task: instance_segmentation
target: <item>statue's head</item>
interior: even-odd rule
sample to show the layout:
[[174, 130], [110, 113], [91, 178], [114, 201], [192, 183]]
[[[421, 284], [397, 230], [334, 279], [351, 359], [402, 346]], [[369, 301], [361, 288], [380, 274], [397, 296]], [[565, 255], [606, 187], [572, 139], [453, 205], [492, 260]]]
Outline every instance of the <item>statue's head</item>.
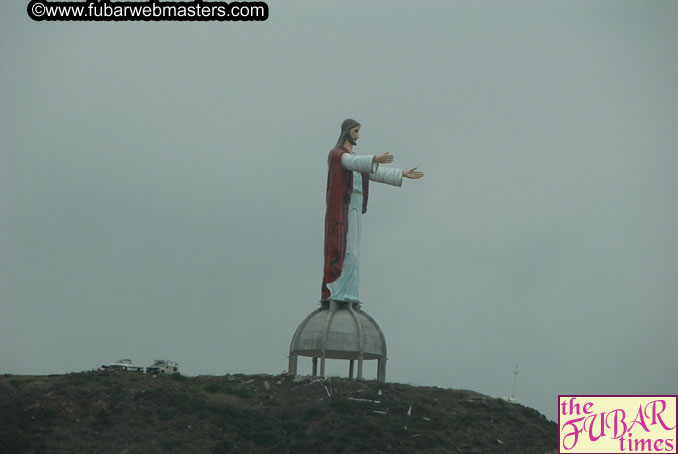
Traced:
[[342, 147], [347, 139], [352, 145], [356, 145], [358, 137], [358, 132], [360, 128], [360, 123], [352, 119], [347, 119], [342, 122], [340, 135], [336, 145], [336, 147]]

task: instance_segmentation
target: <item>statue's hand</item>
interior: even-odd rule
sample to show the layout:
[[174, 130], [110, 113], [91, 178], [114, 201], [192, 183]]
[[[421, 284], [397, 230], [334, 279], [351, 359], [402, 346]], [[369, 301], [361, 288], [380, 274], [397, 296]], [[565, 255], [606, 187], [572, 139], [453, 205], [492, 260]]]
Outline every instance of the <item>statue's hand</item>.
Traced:
[[411, 179], [419, 179], [423, 177], [424, 173], [420, 171], [417, 171], [415, 166], [415, 168], [408, 170], [404, 170], [403, 173], [403, 177]]
[[378, 163], [384, 163], [384, 164], [393, 162], [393, 155], [392, 155], [387, 152], [379, 155], [375, 156], [374, 161]]

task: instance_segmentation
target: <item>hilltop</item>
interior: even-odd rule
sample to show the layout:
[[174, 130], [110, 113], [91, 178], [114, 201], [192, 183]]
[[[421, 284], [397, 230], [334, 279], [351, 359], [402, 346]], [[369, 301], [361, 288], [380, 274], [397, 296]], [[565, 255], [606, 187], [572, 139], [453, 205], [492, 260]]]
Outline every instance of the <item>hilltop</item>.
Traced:
[[0, 375], [0, 453], [107, 453], [122, 454], [145, 453], [295, 453], [540, 453], [555, 452], [557, 445], [557, 426], [535, 410], [470, 391], [456, 390], [334, 378], [292, 377], [285, 375], [170, 376], [108, 371], [95, 371], [51, 376]]

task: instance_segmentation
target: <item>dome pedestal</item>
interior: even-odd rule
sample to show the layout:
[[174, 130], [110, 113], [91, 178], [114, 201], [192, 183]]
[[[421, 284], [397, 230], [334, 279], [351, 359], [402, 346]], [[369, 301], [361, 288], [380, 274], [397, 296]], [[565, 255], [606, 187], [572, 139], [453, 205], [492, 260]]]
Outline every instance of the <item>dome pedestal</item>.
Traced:
[[[298, 327], [293, 337], [290, 347], [288, 374], [297, 375], [297, 356], [304, 356], [313, 358], [312, 375], [325, 377], [325, 359], [344, 359], [349, 360], [349, 378], [353, 378], [355, 361], [357, 360], [357, 379], [363, 379], [363, 361], [377, 359], [377, 381], [384, 382], [386, 368], [387, 352], [385, 339], [383, 333], [375, 320], [365, 312], [361, 310], [359, 302], [351, 302], [330, 300], [329, 302], [321, 302], [321, 307], [307, 316]], [[321, 364], [318, 372], [318, 363]]]

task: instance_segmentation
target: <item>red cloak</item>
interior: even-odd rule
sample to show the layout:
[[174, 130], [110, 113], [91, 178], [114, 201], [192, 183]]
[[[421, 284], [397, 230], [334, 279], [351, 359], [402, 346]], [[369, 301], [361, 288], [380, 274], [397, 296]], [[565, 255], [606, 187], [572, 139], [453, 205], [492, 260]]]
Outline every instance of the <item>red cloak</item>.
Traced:
[[[327, 302], [332, 294], [326, 284], [333, 282], [341, 275], [346, 248], [346, 242], [348, 227], [348, 210], [353, 190], [353, 172], [343, 168], [341, 164], [342, 154], [350, 152], [345, 148], [341, 147], [330, 150], [328, 160], [328, 173], [326, 199], [325, 234], [324, 245], [324, 270], [321, 294], [321, 300]], [[363, 193], [363, 202], [362, 213], [366, 213], [367, 207], [369, 184], [369, 177], [367, 173], [362, 173]]]

